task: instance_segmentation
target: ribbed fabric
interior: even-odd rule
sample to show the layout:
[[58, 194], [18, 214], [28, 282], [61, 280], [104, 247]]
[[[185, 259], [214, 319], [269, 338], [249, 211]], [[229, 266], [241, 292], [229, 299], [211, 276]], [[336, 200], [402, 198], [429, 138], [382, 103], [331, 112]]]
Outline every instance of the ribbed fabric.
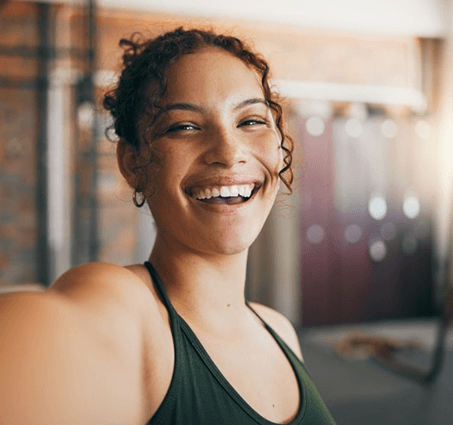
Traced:
[[[189, 326], [173, 307], [155, 270], [149, 262], [144, 262], [159, 293], [169, 313], [175, 351], [175, 359], [173, 376], [167, 393], [162, 403], [147, 425], [265, 425], [277, 425], [258, 414], [236, 391], [221, 373]], [[286, 355], [296, 374], [300, 390], [300, 407], [297, 415], [290, 425], [335, 425], [334, 420], [325, 406], [304, 365], [279, 336], [261, 318], [255, 311], [251, 309], [260, 319]]]

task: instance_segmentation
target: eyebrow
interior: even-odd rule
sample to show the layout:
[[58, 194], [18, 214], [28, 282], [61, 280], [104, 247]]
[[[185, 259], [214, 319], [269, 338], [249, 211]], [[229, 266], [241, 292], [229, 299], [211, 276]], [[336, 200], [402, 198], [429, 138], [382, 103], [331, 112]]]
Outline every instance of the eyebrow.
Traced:
[[242, 109], [243, 108], [250, 105], [257, 104], [263, 104], [266, 106], [268, 106], [268, 104], [266, 100], [261, 98], [253, 98], [245, 100], [244, 100], [234, 107], [234, 110]]
[[166, 112], [173, 110], [181, 110], [192, 111], [201, 113], [205, 112], [205, 108], [202, 107], [195, 104], [183, 102], [179, 102], [181, 103], [175, 103], [166, 105], [163, 107], [163, 111]]
[[[163, 113], [174, 110], [178, 110], [191, 111], [195, 112], [202, 113], [206, 112], [206, 109], [201, 106], [192, 103], [186, 102], [180, 102], [176, 103], [165, 105], [163, 109]], [[234, 106], [233, 110], [238, 110], [253, 104], [265, 104], [263, 105], [268, 106], [267, 100], [260, 98], [250, 98], [252, 99], [247, 99]]]

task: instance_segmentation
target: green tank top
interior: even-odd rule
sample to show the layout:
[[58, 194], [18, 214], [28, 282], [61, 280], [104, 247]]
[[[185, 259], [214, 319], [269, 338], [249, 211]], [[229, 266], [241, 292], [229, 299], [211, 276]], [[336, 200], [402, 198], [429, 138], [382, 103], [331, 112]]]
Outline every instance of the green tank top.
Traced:
[[[238, 394], [218, 369], [194, 333], [189, 326], [173, 307], [155, 270], [149, 262], [144, 262], [159, 293], [169, 313], [175, 352], [174, 369], [172, 379], [167, 393], [162, 403], [146, 425], [277, 425], [259, 414]], [[304, 365], [272, 328], [266, 324], [250, 306], [248, 307], [257, 315], [284, 352], [293, 368], [298, 381], [300, 392], [300, 404], [298, 414], [289, 425], [334, 425], [335, 422], [323, 402]]]

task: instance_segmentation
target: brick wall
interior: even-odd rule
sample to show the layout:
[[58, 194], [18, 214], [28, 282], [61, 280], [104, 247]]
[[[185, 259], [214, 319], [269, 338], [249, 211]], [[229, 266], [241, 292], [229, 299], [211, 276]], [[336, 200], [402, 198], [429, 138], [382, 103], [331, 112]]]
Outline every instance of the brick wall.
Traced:
[[[28, 58], [0, 56], [0, 75], [9, 78], [11, 86], [0, 85], [0, 197], [1, 201], [0, 216], [0, 283], [20, 283], [34, 280], [36, 273], [36, 248], [37, 236], [35, 199], [36, 179], [36, 95], [30, 84], [28, 87], [15, 87], [13, 82], [21, 80], [30, 82], [36, 72], [36, 60]], [[33, 5], [19, 4], [11, 4], [0, 9], [1, 46], [12, 47], [19, 45], [33, 45], [36, 41], [36, 14]]]
[[[407, 37], [362, 36], [357, 34], [310, 32], [295, 27], [222, 20], [213, 21], [151, 13], [142, 13], [123, 10], [101, 10], [97, 18], [99, 42], [98, 63], [100, 70], [118, 70], [121, 51], [117, 46], [119, 38], [130, 36], [135, 30], [150, 35], [179, 26], [210, 26], [234, 33], [250, 41], [269, 58], [275, 68], [274, 77], [297, 80], [396, 86], [404, 88], [420, 88], [420, 42]], [[36, 280], [37, 219], [36, 204], [36, 180], [37, 166], [36, 139], [37, 117], [36, 92], [32, 83], [36, 76], [37, 58], [0, 55], [0, 130], [0, 280], [1, 284], [20, 283]], [[137, 225], [141, 212], [137, 212], [131, 201], [132, 190], [125, 184], [117, 169], [113, 144], [102, 139], [99, 143], [99, 191], [100, 209], [99, 214], [100, 260], [123, 264], [146, 259], [137, 256]], [[66, 220], [73, 221], [72, 209], [73, 203], [83, 201], [74, 198], [74, 181], [76, 175], [80, 176], [82, 192], [88, 193], [90, 187], [89, 164], [86, 157], [88, 134], [78, 128], [74, 91], [77, 76], [64, 84], [68, 100], [65, 109], [65, 147], [71, 155], [66, 172], [66, 194], [70, 198]], [[4, 47], [35, 46], [37, 42], [37, 12], [34, 4], [11, 1], [0, 8], [0, 45]], [[81, 11], [67, 6], [54, 6], [53, 11], [55, 40], [60, 47], [84, 47]], [[79, 58], [68, 59], [61, 57], [53, 65], [60, 70], [84, 72], [84, 62]], [[5, 80], [28, 82], [28, 87], [5, 87]], [[88, 234], [84, 232], [78, 251], [86, 251]], [[70, 234], [66, 243], [70, 248], [74, 235]], [[72, 223], [67, 223], [68, 228], [73, 229]]]

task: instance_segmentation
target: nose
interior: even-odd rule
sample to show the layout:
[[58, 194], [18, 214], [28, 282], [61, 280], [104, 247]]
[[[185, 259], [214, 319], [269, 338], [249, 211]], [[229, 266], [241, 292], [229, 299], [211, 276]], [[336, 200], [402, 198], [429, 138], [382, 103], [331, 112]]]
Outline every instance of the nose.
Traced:
[[248, 162], [249, 154], [246, 145], [239, 135], [225, 129], [219, 129], [212, 132], [209, 136], [209, 142], [207, 142], [207, 148], [202, 159], [209, 165], [217, 165], [230, 168], [238, 164], [244, 164]]

